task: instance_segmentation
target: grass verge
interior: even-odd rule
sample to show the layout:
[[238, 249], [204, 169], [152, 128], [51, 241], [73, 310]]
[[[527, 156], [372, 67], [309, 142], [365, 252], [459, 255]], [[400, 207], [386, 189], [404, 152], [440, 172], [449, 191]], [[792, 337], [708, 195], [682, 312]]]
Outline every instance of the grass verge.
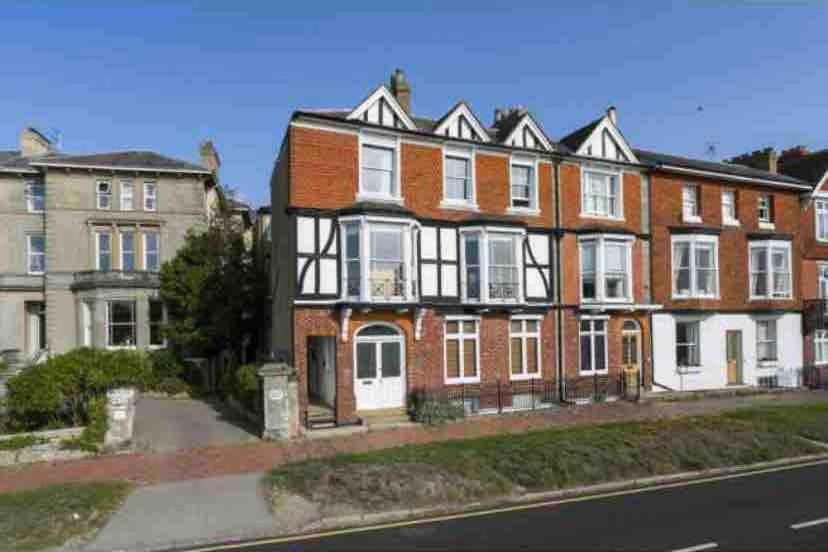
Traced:
[[530, 491], [556, 490], [583, 485], [762, 462], [825, 451], [810, 444], [798, 436], [828, 441], [828, 404], [752, 408], [724, 414], [647, 422], [608, 424], [422, 445], [410, 445], [376, 452], [335, 456], [328, 459], [299, 462], [274, 468], [265, 479], [272, 491], [275, 505], [284, 494], [298, 495], [316, 505], [322, 515], [338, 512], [377, 512], [392, 509], [463, 503], [467, 501]]
[[102, 482], [98, 483], [69, 484], [57, 485], [34, 490], [0, 494], [0, 550], [31, 551], [60, 546], [71, 539], [82, 538], [103, 526], [111, 514], [119, 508], [130, 491], [130, 485], [123, 482]]

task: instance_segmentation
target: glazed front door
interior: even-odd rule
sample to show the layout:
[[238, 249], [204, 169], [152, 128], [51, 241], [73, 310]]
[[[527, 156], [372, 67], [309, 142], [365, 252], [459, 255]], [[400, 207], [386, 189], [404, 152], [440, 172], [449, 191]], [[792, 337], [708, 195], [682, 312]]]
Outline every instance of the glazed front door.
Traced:
[[727, 379], [728, 385], [738, 385], [743, 383], [742, 378], [742, 332], [739, 330], [728, 330], [726, 333], [726, 351], [727, 373]]
[[403, 407], [405, 403], [404, 339], [401, 334], [388, 332], [390, 328], [379, 326], [387, 332], [370, 331], [371, 327], [357, 336], [355, 344], [355, 393], [357, 410], [366, 410]]

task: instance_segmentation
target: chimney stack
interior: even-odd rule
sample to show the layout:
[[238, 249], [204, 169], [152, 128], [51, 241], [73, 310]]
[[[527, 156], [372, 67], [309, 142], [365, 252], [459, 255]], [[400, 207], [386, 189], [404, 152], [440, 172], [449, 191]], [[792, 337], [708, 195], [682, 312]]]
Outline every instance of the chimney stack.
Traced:
[[617, 126], [617, 111], [615, 107], [616, 106], [610, 105], [607, 109], [607, 115], [610, 120], [614, 126]]
[[785, 164], [800, 158], [808, 156], [810, 153], [807, 147], [802, 145], [798, 145], [782, 151], [779, 155], [778, 162], [777, 162], [779, 170], [783, 170]]
[[405, 78], [404, 72], [398, 67], [391, 76], [390, 81], [390, 87], [391, 91], [404, 111], [410, 115], [411, 113], [411, 87]]
[[216, 149], [212, 141], [210, 140], [206, 140], [200, 144], [199, 151], [201, 163], [202, 165], [215, 175], [217, 175], [221, 164], [220, 158]]
[[32, 127], [27, 127], [22, 130], [19, 136], [19, 147], [22, 157], [31, 158], [49, 154], [53, 151], [53, 144], [47, 137]]
[[778, 155], [772, 147], [767, 148], [738, 156], [731, 159], [728, 162], [745, 166], [769, 172], [774, 174], [778, 174]]

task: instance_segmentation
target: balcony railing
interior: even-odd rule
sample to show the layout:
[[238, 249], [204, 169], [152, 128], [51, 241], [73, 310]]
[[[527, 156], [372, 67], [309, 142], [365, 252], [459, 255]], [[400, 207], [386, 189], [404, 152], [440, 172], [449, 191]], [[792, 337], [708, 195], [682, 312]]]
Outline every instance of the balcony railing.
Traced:
[[[389, 277], [367, 278], [367, 295], [369, 300], [388, 301], [396, 300], [399, 301], [404, 301], [417, 296], [416, 281], [403, 278]], [[362, 296], [362, 290], [363, 280], [360, 278], [349, 278], [345, 280], [346, 294], [347, 297], [358, 298]], [[410, 282], [410, 296], [408, 287]]]
[[803, 317], [804, 333], [807, 334], [815, 330], [828, 329], [828, 299], [812, 299], [803, 301]]
[[88, 271], [76, 272], [74, 275], [73, 289], [108, 288], [156, 288], [160, 287], [160, 278], [158, 272], [138, 271], [129, 271], [112, 270], [108, 271]]
[[494, 301], [519, 301], [520, 285], [516, 282], [492, 282], [488, 284], [489, 300]]

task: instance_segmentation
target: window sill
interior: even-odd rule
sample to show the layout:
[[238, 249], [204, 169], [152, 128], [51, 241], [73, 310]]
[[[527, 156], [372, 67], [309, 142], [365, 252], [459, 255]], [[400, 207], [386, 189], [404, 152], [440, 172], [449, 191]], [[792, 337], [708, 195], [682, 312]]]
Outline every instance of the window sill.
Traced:
[[445, 385], [451, 385], [474, 384], [480, 384], [480, 377], [476, 378], [456, 379], [445, 379]]
[[736, 227], [740, 227], [741, 226], [740, 221], [736, 220], [726, 220], [722, 222], [724, 226]]
[[774, 360], [766, 360], [762, 361], [762, 360], [758, 361], [758, 368], [763, 369], [770, 369], [779, 367], [779, 363], [778, 359]]
[[358, 193], [356, 197], [356, 201], [377, 201], [382, 202], [393, 203], [403, 205], [404, 201], [401, 197], [397, 197], [382, 195], [375, 195], [362, 193]]
[[701, 366], [686, 366], [677, 368], [677, 373], [683, 375], [688, 375], [699, 374], [703, 371]]
[[608, 375], [608, 370], [596, 370], [592, 371], [579, 371], [578, 377], [589, 377], [598, 375], [599, 376], [604, 375]]
[[510, 374], [510, 381], [523, 381], [538, 380], [542, 379], [541, 374]]
[[701, 217], [699, 216], [684, 216], [683, 218], [683, 222], [688, 223], [699, 224], [703, 222]]
[[136, 345], [130, 346], [111, 346], [107, 345], [105, 348], [108, 350], [136, 350], [137, 346]]
[[536, 216], [540, 215], [540, 209], [536, 208], [518, 207], [508, 207], [506, 210], [506, 214], [517, 215], [527, 215]]
[[793, 300], [792, 296], [781, 297], [761, 296], [750, 296], [749, 300], [752, 301], [789, 301]]
[[673, 294], [670, 299], [679, 301], [682, 300], [720, 300], [720, 295], [677, 295]]
[[604, 220], [608, 221], [619, 222], [625, 222], [625, 217], [620, 217], [608, 215], [592, 214], [581, 212], [579, 215], [580, 218], [584, 218]]
[[776, 230], [775, 223], [763, 222], [759, 222], [758, 226], [759, 226], [760, 229], [765, 230]]
[[439, 207], [443, 209], [454, 210], [470, 211], [479, 212], [479, 207], [477, 204], [468, 202], [447, 200], [443, 199], [439, 205]]

